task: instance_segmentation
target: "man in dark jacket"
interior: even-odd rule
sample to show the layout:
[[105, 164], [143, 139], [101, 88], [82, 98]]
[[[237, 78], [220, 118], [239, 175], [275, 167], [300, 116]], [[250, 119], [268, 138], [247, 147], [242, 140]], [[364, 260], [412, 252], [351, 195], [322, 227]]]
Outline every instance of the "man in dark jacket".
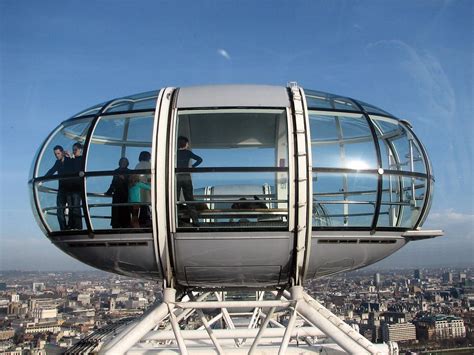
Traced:
[[79, 174], [83, 169], [83, 155], [82, 157], [83, 148], [82, 144], [77, 142], [72, 146], [73, 154], [73, 159], [70, 159], [69, 163], [71, 164], [69, 172], [77, 175], [78, 177], [72, 178], [69, 185], [68, 189], [67, 198], [67, 202], [70, 207], [70, 216], [68, 225], [69, 229], [75, 229], [82, 230], [82, 219], [81, 206], [83, 186], [81, 177], [79, 177]]
[[[68, 186], [68, 181], [63, 179], [59, 179], [58, 183], [57, 204], [57, 216], [60, 230], [65, 230], [69, 228], [66, 223], [65, 214], [65, 209], [67, 204]], [[62, 146], [56, 145], [53, 149], [54, 154], [57, 160], [51, 169], [46, 172], [45, 176], [51, 176], [57, 173], [57, 175], [63, 175], [69, 173], [70, 168], [71, 164], [70, 163], [71, 159], [67, 156]]]

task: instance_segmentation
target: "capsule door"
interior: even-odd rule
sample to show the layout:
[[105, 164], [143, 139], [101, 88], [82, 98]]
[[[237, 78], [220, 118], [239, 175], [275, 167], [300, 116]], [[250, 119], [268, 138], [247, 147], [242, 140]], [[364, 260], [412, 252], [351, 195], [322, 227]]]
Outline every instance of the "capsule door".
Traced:
[[170, 254], [170, 263], [177, 283], [188, 286], [213, 287], [270, 287], [289, 282], [294, 238], [291, 232], [293, 221], [289, 212], [290, 198], [291, 164], [288, 159], [293, 154], [288, 133], [291, 129], [289, 108], [284, 105], [269, 108], [255, 107], [186, 107], [178, 96], [192, 93], [179, 91], [171, 117], [169, 130], [168, 219]]

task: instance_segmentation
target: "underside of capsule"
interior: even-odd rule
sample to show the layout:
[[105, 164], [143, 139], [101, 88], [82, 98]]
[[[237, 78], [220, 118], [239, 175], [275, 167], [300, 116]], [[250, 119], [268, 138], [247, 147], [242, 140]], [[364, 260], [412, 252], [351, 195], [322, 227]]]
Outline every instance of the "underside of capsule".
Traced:
[[376, 107], [354, 99], [301, 88], [295, 83], [287, 87], [256, 85], [224, 85], [170, 88], [112, 100], [90, 108], [61, 123], [50, 135], [39, 149], [33, 164], [30, 183], [31, 199], [36, 218], [43, 231], [55, 245], [68, 254], [91, 266], [123, 275], [160, 280], [183, 287], [214, 288], [250, 287], [260, 289], [299, 284], [308, 279], [356, 269], [376, 262], [395, 252], [409, 241], [442, 235], [441, 231], [422, 231], [421, 227], [430, 209], [434, 179], [427, 154], [409, 124]]

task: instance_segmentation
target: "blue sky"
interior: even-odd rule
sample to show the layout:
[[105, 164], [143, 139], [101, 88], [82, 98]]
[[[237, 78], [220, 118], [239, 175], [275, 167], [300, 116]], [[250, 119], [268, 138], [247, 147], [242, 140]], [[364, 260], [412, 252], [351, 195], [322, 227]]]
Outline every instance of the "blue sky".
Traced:
[[93, 1], [24, 1], [2, 0], [0, 8], [0, 269], [68, 269], [86, 267], [58, 251], [43, 235], [32, 218], [26, 184], [29, 169], [34, 153], [45, 137], [60, 121], [85, 108], [108, 99], [169, 86], [221, 83], [253, 83], [285, 85], [289, 81], [296, 81], [304, 87], [355, 97], [378, 106], [400, 117], [409, 119], [430, 154], [436, 177], [435, 197], [431, 215], [425, 227], [446, 229], [446, 237], [424, 242], [412, 243], [385, 261], [385, 265], [409, 263], [420, 266], [431, 263], [450, 264], [451, 260], [466, 263], [474, 261], [473, 125], [474, 1], [251, 1]]

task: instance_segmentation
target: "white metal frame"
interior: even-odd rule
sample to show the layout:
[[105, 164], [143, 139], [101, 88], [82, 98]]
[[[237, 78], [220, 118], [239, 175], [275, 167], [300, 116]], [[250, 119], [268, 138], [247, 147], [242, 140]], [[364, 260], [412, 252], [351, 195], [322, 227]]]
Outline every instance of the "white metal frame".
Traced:
[[[281, 354], [300, 353], [353, 354], [398, 354], [397, 343], [381, 344], [373, 344], [308, 295], [301, 286], [294, 286], [288, 291], [273, 291], [273, 300], [264, 300], [264, 292], [256, 292], [257, 300], [224, 301], [221, 292], [195, 294], [190, 292], [177, 301], [175, 289], [165, 288], [163, 302], [153, 307], [138, 321], [125, 327], [115, 336], [110, 335], [105, 341], [93, 349], [101, 354], [135, 354], [168, 353], [197, 354], [201, 353], [234, 354], [276, 353]], [[247, 325], [236, 326], [233, 321], [233, 317], [243, 317], [250, 321]], [[211, 318], [205, 315], [204, 310], [218, 310], [218, 315]], [[216, 328], [216, 322], [221, 322], [220, 328]], [[187, 324], [187, 329], [182, 329], [182, 324]], [[214, 296], [216, 300], [209, 300], [209, 296]], [[188, 321], [190, 317], [194, 318], [193, 322]], [[288, 322], [280, 323], [286, 318]]]
[[[162, 265], [165, 281], [171, 282], [172, 275], [168, 241], [168, 233], [167, 202], [168, 189], [165, 185], [167, 178], [166, 174], [168, 161], [167, 157], [168, 143], [168, 134], [169, 116], [172, 104], [171, 100], [175, 88], [166, 88], [161, 91], [157, 101], [157, 106], [155, 112], [155, 122], [153, 138], [152, 169], [155, 173], [152, 177], [152, 210], [153, 232], [155, 243], [155, 249], [157, 264]], [[159, 181], [162, 188], [157, 188]]]
[[294, 228], [296, 257], [295, 264], [295, 285], [302, 285], [309, 259], [311, 242], [312, 220], [312, 169], [311, 150], [309, 130], [309, 120], [303, 93], [296, 83], [290, 83], [290, 89], [292, 94], [293, 108], [294, 130], [293, 134], [296, 150], [293, 156], [296, 163], [295, 172], [295, 188], [297, 185], [297, 191], [295, 191], [295, 201], [294, 205], [296, 218]]

